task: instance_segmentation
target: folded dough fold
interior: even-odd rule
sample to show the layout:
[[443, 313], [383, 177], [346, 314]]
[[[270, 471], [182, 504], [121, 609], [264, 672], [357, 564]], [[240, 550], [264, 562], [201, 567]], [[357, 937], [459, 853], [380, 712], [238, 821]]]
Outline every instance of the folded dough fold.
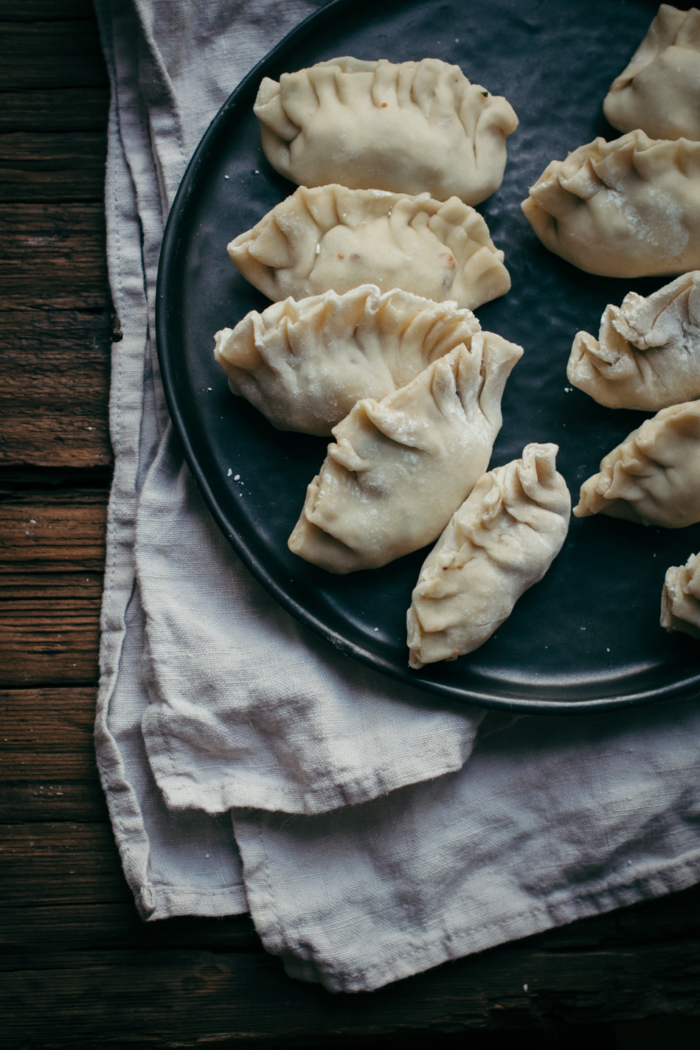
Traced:
[[378, 400], [408, 383], [433, 362], [461, 344], [470, 346], [473, 335], [480, 331], [479, 322], [469, 310], [458, 309], [454, 302], [436, 303], [398, 289], [383, 293], [370, 283], [340, 295], [333, 291], [296, 301], [291, 298], [268, 307], [262, 314], [252, 311], [234, 328], [216, 332], [215, 358], [227, 375], [232, 393], [245, 397], [279, 429], [329, 436], [333, 426], [342, 420], [360, 399], [371, 396]]
[[519, 123], [509, 102], [470, 82], [459, 67], [432, 58], [395, 64], [385, 60], [365, 61], [346, 56], [323, 62], [297, 72], [282, 74], [279, 83], [267, 77], [262, 80], [254, 108], [260, 121], [263, 151], [274, 168], [295, 183], [313, 188], [337, 182], [354, 189], [376, 189], [413, 194], [428, 192], [440, 201], [456, 196], [473, 206], [500, 188], [506, 161], [506, 138]]
[[687, 634], [694, 638], [700, 638], [700, 555], [691, 554], [685, 566], [669, 567], [666, 573], [662, 594], [660, 624], [668, 631], [679, 631]]
[[700, 400], [665, 408], [645, 422], [602, 460], [599, 473], [588, 479], [581, 488], [579, 505], [573, 511], [578, 518], [600, 513], [644, 524], [675, 528], [684, 527], [700, 521]]
[[567, 534], [571, 508], [570, 494], [563, 478], [556, 471], [557, 444], [531, 444], [526, 445], [521, 458], [484, 474], [449, 523], [422, 567], [407, 616], [407, 638], [410, 651], [409, 666], [415, 669], [439, 660], [453, 660], [480, 647], [511, 614], [518, 597], [543, 577], [562, 546]]
[[673, 274], [700, 268], [700, 142], [653, 140], [637, 129], [611, 143], [600, 138], [573, 151], [565, 161], [552, 161], [530, 191], [522, 208], [540, 241], [551, 251], [589, 273], [613, 277], [632, 277]]
[[469, 348], [462, 344], [432, 364], [413, 381], [380, 401], [365, 399], [357, 403], [347, 417], [332, 430], [337, 442], [330, 445], [319, 475], [310, 483], [301, 515], [288, 543], [292, 552], [336, 574], [378, 567], [434, 541], [486, 468], [502, 421], [500, 405], [505, 383], [523, 349], [492, 333], [480, 332], [473, 336]]
[[646, 298], [632, 291], [626, 295], [620, 307], [609, 305], [602, 316], [598, 340], [585, 331], [576, 334], [567, 368], [567, 377], [571, 383], [607, 407], [656, 411], [700, 396], [700, 271], [691, 271]]
[[315, 188], [302, 187], [270, 211], [254, 228], [239, 235], [227, 246], [230, 257], [243, 276], [275, 302], [290, 296], [299, 299], [333, 289], [340, 294], [365, 283], [377, 284], [383, 292], [399, 288], [438, 302], [453, 300], [462, 308], [472, 309], [510, 290], [510, 277], [503, 263], [503, 252], [495, 248], [483, 217], [455, 197], [442, 204], [425, 194], [410, 196], [375, 190], [352, 190], [336, 184]]
[[700, 11], [694, 8], [686, 11], [662, 3], [643, 41], [626, 68], [613, 82], [603, 105], [605, 116], [614, 127], [623, 132], [641, 129], [652, 138], [669, 139], [687, 138], [700, 140]]

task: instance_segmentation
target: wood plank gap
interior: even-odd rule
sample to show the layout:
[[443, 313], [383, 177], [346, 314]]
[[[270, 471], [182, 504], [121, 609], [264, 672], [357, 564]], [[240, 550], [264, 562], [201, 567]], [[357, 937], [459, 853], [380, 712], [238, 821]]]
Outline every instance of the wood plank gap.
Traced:
[[20, 494], [26, 499], [34, 495], [40, 499], [49, 493], [53, 495], [60, 494], [70, 498], [73, 493], [95, 490], [96, 500], [111, 486], [113, 471], [112, 465], [90, 467], [63, 467], [49, 469], [21, 465], [23, 466], [3, 466], [0, 470], [0, 501]]
[[47, 21], [77, 22], [95, 18], [91, 0], [2, 0], [0, 7], [0, 29], [2, 24], [23, 23], [29, 24]]

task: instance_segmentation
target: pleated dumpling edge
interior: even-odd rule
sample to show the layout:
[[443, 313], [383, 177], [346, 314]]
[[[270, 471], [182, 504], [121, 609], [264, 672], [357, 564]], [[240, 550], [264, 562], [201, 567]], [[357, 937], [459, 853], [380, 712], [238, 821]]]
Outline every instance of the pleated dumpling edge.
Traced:
[[427, 192], [442, 202], [455, 195], [470, 206], [481, 202], [500, 187], [506, 162], [506, 137], [516, 129], [519, 120], [507, 100], [468, 80], [459, 66], [429, 58], [395, 64], [387, 60], [367, 61], [347, 56], [319, 63], [307, 69], [282, 74], [279, 82], [264, 77], [253, 109], [261, 123], [262, 148], [274, 169], [298, 184], [311, 187], [339, 183], [355, 189], [377, 189], [414, 194]]

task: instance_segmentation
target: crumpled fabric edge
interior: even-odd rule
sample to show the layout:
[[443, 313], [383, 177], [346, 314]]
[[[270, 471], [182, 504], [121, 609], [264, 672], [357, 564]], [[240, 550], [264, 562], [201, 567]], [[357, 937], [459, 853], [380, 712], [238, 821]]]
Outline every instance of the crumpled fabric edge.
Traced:
[[[108, 260], [112, 299], [121, 321], [134, 312], [140, 318], [138, 327], [124, 323], [123, 340], [113, 348], [110, 399], [110, 431], [115, 460], [114, 475], [108, 509], [105, 578], [101, 616], [100, 676], [95, 725], [96, 761], [126, 879], [142, 919], [150, 920], [195, 913], [201, 915], [241, 914], [249, 910], [243, 886], [232, 886], [226, 892], [198, 894], [187, 888], [153, 883], [149, 876], [149, 841], [138, 800], [129, 779], [118, 747], [108, 725], [110, 705], [116, 685], [125, 637], [128, 608], [135, 595], [135, 568], [134, 553], [138, 458], [134, 450], [134, 434], [138, 435], [143, 404], [144, 347], [147, 339], [148, 315], [142, 266], [122, 265], [126, 240], [121, 231], [131, 228], [131, 246], [140, 244], [135, 188], [127, 164], [119, 128], [118, 96], [111, 24], [110, 0], [94, 0], [103, 50], [110, 80], [110, 107], [108, 127], [108, 158], [105, 191], [108, 235], [113, 234]], [[130, 200], [119, 199], [118, 186], [130, 187]]]
[[268, 863], [263, 832], [265, 816], [252, 811], [232, 813], [236, 838], [242, 853], [251, 909], [256, 929], [267, 951], [280, 957], [289, 976], [306, 982], [319, 983], [329, 991], [351, 993], [368, 992], [443, 964], [586, 918], [686, 889], [700, 881], [700, 849], [691, 853], [628, 883], [622, 882], [580, 894], [573, 890], [559, 892], [523, 911], [481, 924], [471, 925], [468, 930], [451, 932], [447, 918], [442, 930], [429, 929], [412, 943], [409, 952], [404, 946], [380, 962], [366, 964], [360, 974], [338, 970], [322, 959], [312, 957], [307, 942], [290, 943], [283, 933], [283, 925], [277, 916], [271, 884], [265, 874]]

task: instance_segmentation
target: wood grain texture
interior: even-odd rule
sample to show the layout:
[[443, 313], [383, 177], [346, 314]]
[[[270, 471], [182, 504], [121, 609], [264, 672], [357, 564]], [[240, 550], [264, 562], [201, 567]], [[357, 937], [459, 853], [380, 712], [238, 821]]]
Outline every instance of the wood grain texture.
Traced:
[[0, 0], [0, 23], [13, 21], [22, 22], [53, 21], [78, 21], [90, 19], [94, 19], [94, 12], [91, 0]]
[[0, 606], [0, 680], [5, 686], [97, 682], [98, 672], [99, 623], [106, 506], [105, 493], [46, 494], [40, 502], [28, 495], [17, 500], [0, 502], [0, 594], [6, 598]]
[[2, 92], [0, 110], [0, 132], [59, 132], [104, 131], [107, 121], [109, 102], [109, 88], [74, 88], [61, 86], [55, 90], [43, 90], [38, 88], [30, 92], [8, 91]]
[[[13, 90], [39, 88], [106, 87], [108, 83], [96, 26], [93, 19], [72, 21], [5, 22], [0, 30], [0, 91], [9, 88]], [[25, 57], [30, 53], [33, 60], [29, 63]]]
[[84, 200], [101, 201], [104, 191], [106, 146], [106, 137], [101, 131], [71, 132], [60, 133], [19, 131], [0, 134], [0, 201], [69, 201]]
[[111, 827], [108, 823], [79, 823], [72, 820], [54, 823], [17, 823], [0, 825], [0, 899], [4, 905], [28, 906], [40, 902], [44, 904], [125, 901], [131, 901], [131, 893], [124, 879]]
[[[700, 971], [684, 947], [659, 946], [618, 953], [594, 952], [587, 975], [581, 974], [577, 955], [543, 953], [525, 948], [497, 949], [477, 958], [458, 961], [368, 995], [332, 995], [315, 986], [288, 980], [278, 959], [262, 954], [170, 950], [76, 953], [67, 967], [63, 956], [45, 953], [27, 958], [24, 969], [4, 972], [0, 989], [0, 1005], [6, 1019], [10, 1046], [17, 1046], [28, 1011], [34, 1013], [33, 1033], [55, 1047], [88, 1045], [99, 1037], [102, 1047], [116, 1043], [113, 1018], [119, 1018], [120, 1039], [138, 1041], [138, 1045], [191, 1047], [223, 1044], [227, 1040], [248, 1045], [269, 1037], [288, 1040], [323, 1036], [328, 1040], [431, 1028], [438, 1032], [511, 1025], [536, 1029], [548, 1023], [589, 1024], [617, 1018], [632, 1019], [651, 1013], [679, 1014], [693, 1001]], [[674, 953], [685, 976], [674, 980], [670, 975]]]
[[[94, 467], [108, 465], [112, 459], [107, 420], [109, 377], [109, 358], [112, 328], [112, 318], [103, 292], [101, 309], [95, 313], [77, 309], [47, 309], [0, 310], [0, 464], [60, 467]], [[64, 295], [71, 290], [64, 286], [60, 293]]]
[[21, 494], [0, 503], [0, 594], [4, 589], [7, 572], [14, 576], [24, 571], [28, 580], [33, 573], [64, 575], [67, 571], [71, 575], [87, 573], [101, 573], [104, 564], [107, 497], [104, 491], [42, 493], [39, 499], [35, 493]]
[[16, 601], [0, 610], [0, 681], [10, 686], [19, 684], [34, 685], [39, 684], [94, 683], [98, 676], [99, 617], [100, 601], [93, 598], [77, 599], [69, 600], [51, 600], [41, 609], [36, 601]]
[[70, 820], [81, 822], [108, 822], [108, 812], [100, 786], [94, 751], [93, 732], [96, 688], [74, 688], [0, 690], [0, 824]]
[[[0, 953], [46, 951], [53, 953], [68, 951], [177, 949], [222, 952], [252, 952], [257, 954], [263, 950], [249, 916], [234, 916], [217, 919], [185, 917], [148, 923], [139, 918], [133, 900], [102, 903], [85, 901], [75, 904], [58, 903], [53, 905], [35, 904], [24, 907], [8, 907], [0, 905]], [[10, 964], [16, 967], [21, 964], [21, 960]]]
[[0, 309], [5, 310], [27, 305], [69, 309], [105, 308], [109, 300], [105, 246], [105, 221], [103, 207], [97, 202], [57, 204], [49, 203], [25, 204], [5, 203], [0, 214]]

